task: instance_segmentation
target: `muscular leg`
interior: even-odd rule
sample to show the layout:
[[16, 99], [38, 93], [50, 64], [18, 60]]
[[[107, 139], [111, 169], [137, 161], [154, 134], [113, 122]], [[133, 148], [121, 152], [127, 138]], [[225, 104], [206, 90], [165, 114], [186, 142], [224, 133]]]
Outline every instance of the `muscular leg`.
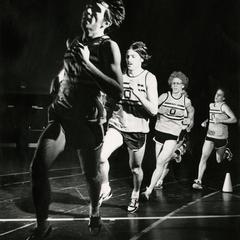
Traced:
[[109, 188], [109, 176], [108, 178], [109, 172], [109, 164], [108, 159], [113, 152], [123, 144], [123, 139], [121, 134], [117, 130], [113, 128], [109, 128], [107, 131], [106, 135], [105, 135], [103, 144], [100, 157], [100, 164], [99, 169], [102, 182], [102, 190], [104, 193], [105, 188]]
[[216, 159], [217, 163], [221, 163], [223, 159], [226, 148], [226, 146], [222, 146], [224, 147], [221, 147], [217, 149], [216, 150]]
[[154, 188], [154, 187], [162, 174], [165, 166], [171, 158], [172, 155], [174, 150], [175, 150], [177, 142], [176, 140], [166, 140], [163, 145], [158, 143], [156, 143], [156, 167], [153, 173], [149, 187], [147, 189], [143, 194], [143, 197], [144, 195], [145, 199], [149, 199], [149, 196]]
[[48, 216], [48, 210], [50, 202], [50, 186], [48, 178], [48, 170], [51, 166], [54, 161], [60, 153], [64, 150], [65, 144], [65, 138], [64, 134], [61, 129], [60, 124], [56, 123], [51, 123], [45, 130], [39, 139], [38, 146], [35, 152], [31, 166], [32, 183], [32, 187], [33, 201], [36, 209], [36, 213], [38, 228], [45, 224]]
[[201, 181], [204, 173], [206, 169], [207, 161], [214, 147], [214, 143], [210, 141], [206, 140], [205, 141], [202, 149], [202, 153], [199, 165], [198, 172], [198, 177], [197, 179]]
[[101, 147], [99, 147], [95, 149], [88, 148], [90, 149], [82, 149], [77, 151], [79, 155], [83, 161], [84, 170], [86, 179], [88, 185], [88, 189], [90, 200], [90, 216], [99, 216], [99, 203], [98, 205], [101, 186], [101, 180], [99, 175], [98, 168], [100, 157]]
[[[160, 185], [161, 186], [165, 177], [166, 177], [169, 171], [169, 166], [168, 168], [169, 162], [169, 160], [164, 166], [164, 168], [160, 177], [157, 183], [157, 185]], [[182, 140], [178, 142], [177, 143], [173, 151], [173, 153], [171, 157], [171, 159], [175, 158], [173, 157], [176, 156], [175, 151], [182, 145], [184, 141]], [[157, 152], [160, 153], [160, 151], [156, 149]]]
[[164, 166], [164, 168], [160, 177], [156, 185], [157, 185], [161, 186], [163, 183], [164, 178], [166, 177], [169, 171], [168, 164], [169, 166], [169, 162], [167, 162]]
[[140, 150], [134, 151], [128, 148], [129, 158], [129, 162], [130, 168], [132, 172], [133, 176], [133, 186], [134, 186], [132, 194], [132, 198], [139, 198], [139, 196], [141, 185], [143, 178], [142, 162], [144, 155], [146, 143], [139, 149]]

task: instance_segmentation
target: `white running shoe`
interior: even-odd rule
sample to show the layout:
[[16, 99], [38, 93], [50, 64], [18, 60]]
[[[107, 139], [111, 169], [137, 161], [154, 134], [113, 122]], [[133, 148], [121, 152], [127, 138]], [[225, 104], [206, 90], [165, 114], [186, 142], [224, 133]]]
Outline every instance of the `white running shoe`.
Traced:
[[193, 189], [202, 190], [203, 188], [201, 181], [202, 180], [195, 179], [193, 184], [192, 187]]
[[129, 204], [127, 209], [128, 213], [132, 213], [136, 212], [139, 207], [139, 200], [136, 198], [131, 198], [131, 200]]
[[227, 159], [230, 163], [231, 159], [232, 161], [233, 155], [230, 149], [228, 148], [226, 148], [224, 154], [224, 159]]

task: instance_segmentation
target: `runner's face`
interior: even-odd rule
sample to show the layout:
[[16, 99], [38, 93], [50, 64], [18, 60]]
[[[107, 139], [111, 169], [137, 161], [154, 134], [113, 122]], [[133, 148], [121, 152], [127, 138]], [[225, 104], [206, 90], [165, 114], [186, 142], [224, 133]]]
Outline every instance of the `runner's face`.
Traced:
[[223, 102], [225, 99], [224, 95], [224, 91], [223, 91], [220, 89], [218, 89], [215, 95], [214, 100], [216, 102]]
[[177, 93], [182, 92], [182, 91], [184, 87], [184, 86], [181, 79], [179, 78], [173, 78], [171, 85], [172, 91], [173, 93]]
[[100, 30], [102, 28], [106, 28], [104, 16], [106, 11], [108, 11], [108, 5], [104, 2], [99, 3], [90, 1], [89, 4], [87, 4], [84, 11], [83, 12], [81, 23], [83, 30], [88, 31], [86, 30], [96, 31]]
[[131, 49], [129, 49], [126, 54], [126, 59], [127, 69], [130, 70], [135, 70], [141, 68], [143, 60], [139, 54], [135, 51]]

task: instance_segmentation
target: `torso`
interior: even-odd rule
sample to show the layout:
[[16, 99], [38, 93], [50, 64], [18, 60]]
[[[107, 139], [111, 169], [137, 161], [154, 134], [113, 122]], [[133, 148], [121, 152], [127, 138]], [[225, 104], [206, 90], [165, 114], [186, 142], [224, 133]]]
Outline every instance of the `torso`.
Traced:
[[169, 93], [168, 91], [166, 100], [163, 102], [159, 108], [155, 128], [157, 131], [166, 133], [171, 134], [176, 136], [180, 136], [179, 135], [183, 127], [182, 121], [184, 120], [184, 116], [186, 113], [185, 99], [186, 99], [185, 95], [183, 95], [179, 98], [178, 99], [173, 97], [170, 91]]
[[209, 106], [209, 124], [208, 129], [207, 136], [210, 137], [218, 139], [227, 139], [228, 137], [228, 127], [226, 124], [218, 123], [214, 123], [214, 119], [216, 118], [221, 119], [228, 119], [228, 116], [222, 111], [222, 107], [224, 103], [225, 102], [220, 102], [222, 103], [211, 103]]
[[[76, 46], [76, 42], [73, 41], [70, 47], [70, 50], [67, 50], [64, 56], [64, 76], [60, 82], [60, 87], [57, 98], [53, 105], [57, 113], [61, 117], [66, 118], [85, 119], [88, 121], [105, 122], [105, 112], [103, 104], [103, 98], [104, 94], [100, 90], [93, 78], [79, 63], [76, 59], [76, 54], [71, 54], [71, 49]], [[90, 53], [90, 61], [99, 69], [104, 72], [104, 67], [102, 63], [103, 57], [101, 51], [101, 44], [105, 41], [110, 41], [110, 38], [108, 36], [105, 36], [94, 39], [86, 44], [88, 46]], [[77, 72], [75, 69], [70, 66], [75, 64], [77, 65]], [[65, 98], [61, 98], [62, 95]]]
[[121, 131], [128, 132], [141, 132], [145, 133], [149, 132], [149, 116], [146, 111], [143, 107], [141, 102], [138, 99], [133, 93], [128, 84], [132, 81], [137, 82], [137, 90], [142, 92], [142, 93], [147, 99], [146, 79], [148, 74], [152, 74], [148, 71], [144, 69], [139, 75], [135, 77], [131, 77], [126, 74], [123, 75], [123, 86], [124, 92], [123, 97], [116, 106], [115, 110], [113, 112], [112, 116], [109, 121], [109, 124]]

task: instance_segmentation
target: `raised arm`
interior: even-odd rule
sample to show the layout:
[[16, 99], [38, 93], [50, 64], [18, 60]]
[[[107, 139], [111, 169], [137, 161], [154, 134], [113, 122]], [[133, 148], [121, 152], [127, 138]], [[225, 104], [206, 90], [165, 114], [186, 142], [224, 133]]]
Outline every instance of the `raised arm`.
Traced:
[[146, 110], [148, 112], [152, 115], [156, 115], [158, 110], [158, 97], [157, 84], [157, 80], [155, 76], [151, 73], [149, 72], [147, 75], [146, 82], [147, 98], [139, 91], [138, 91], [137, 87], [132, 86], [138, 83], [133, 82], [135, 81], [130, 82], [130, 86], [132, 89], [135, 96], [139, 99], [143, 106]]

